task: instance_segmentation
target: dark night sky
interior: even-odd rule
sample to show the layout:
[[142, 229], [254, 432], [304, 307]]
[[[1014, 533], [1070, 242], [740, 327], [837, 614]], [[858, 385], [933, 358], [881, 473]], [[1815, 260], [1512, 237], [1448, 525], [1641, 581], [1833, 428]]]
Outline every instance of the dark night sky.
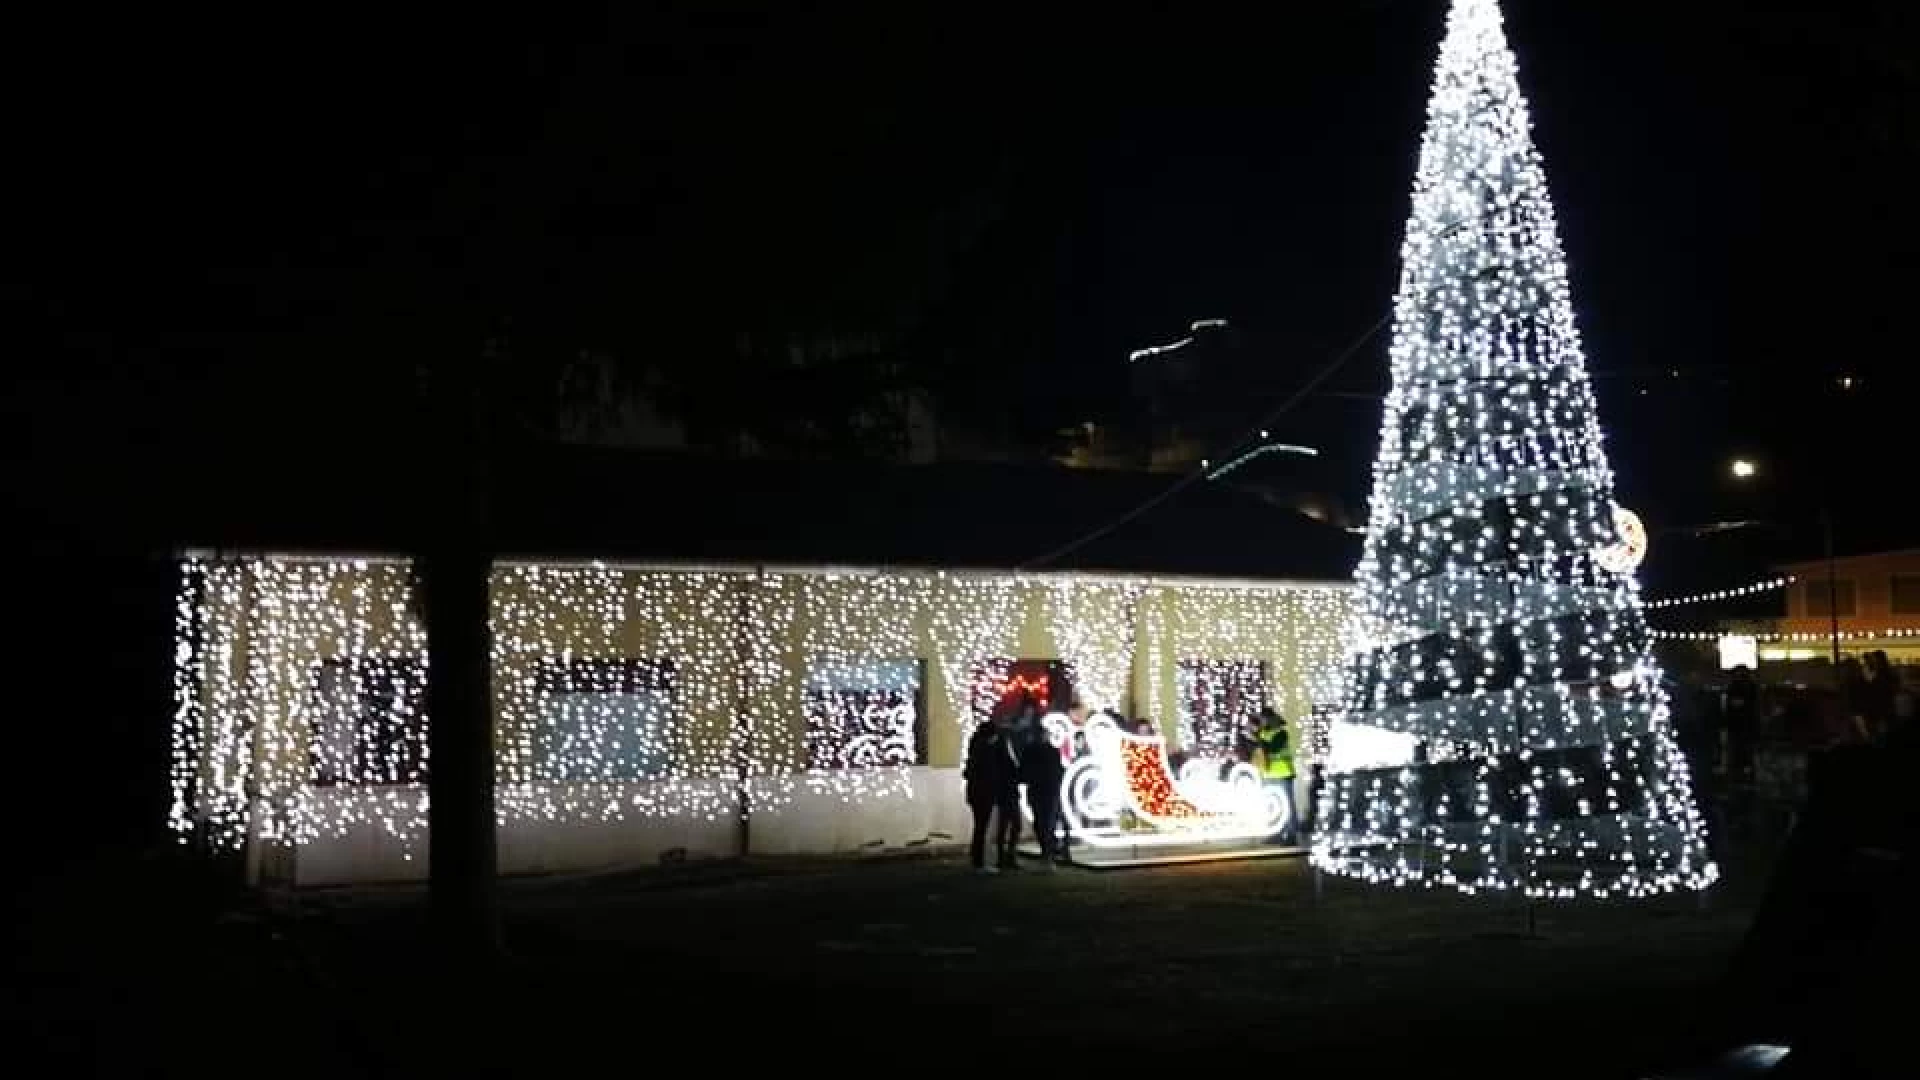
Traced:
[[[197, 453], [277, 432], [336, 438], [341, 415], [429, 350], [468, 347], [502, 313], [563, 349], [595, 344], [631, 356], [681, 355], [742, 330], [895, 328], [1016, 399], [1036, 425], [1075, 422], [1124, 394], [1123, 356], [1206, 316], [1235, 321], [1248, 403], [1280, 401], [1389, 306], [1431, 68], [1445, 13], [1441, 0], [1351, 0], [1331, 5], [1090, 7], [1066, 19], [956, 5], [624, 7], [616, 14], [410, 19], [335, 10], [144, 16], [104, 40], [81, 24], [44, 27], [50, 81], [26, 127], [39, 163], [35, 300], [61, 333], [62, 364], [38, 374], [38, 437], [68, 455], [167, 457], [182, 425], [199, 428]], [[1911, 18], [1897, 2], [1669, 3], [1508, 0], [1506, 7], [1560, 216], [1623, 497], [1667, 525], [1744, 512], [1805, 518], [1823, 472], [1847, 482], [1833, 497], [1897, 525], [1847, 532], [1864, 546], [1911, 527], [1910, 483], [1874, 473], [1912, 409], [1887, 392], [1913, 357], [1896, 319], [1913, 296], [1915, 225], [1903, 193], [1915, 155]], [[1280, 435], [1324, 445], [1349, 492], [1361, 495], [1379, 417], [1364, 397], [1325, 397], [1285, 419]], [[1721, 470], [1735, 450], [1777, 461], [1779, 504], [1722, 489]], [[1883, 392], [1839, 402], [1844, 451], [1826, 456], [1825, 386], [1845, 371]], [[1383, 344], [1342, 371], [1336, 389], [1377, 392], [1386, 377]]]

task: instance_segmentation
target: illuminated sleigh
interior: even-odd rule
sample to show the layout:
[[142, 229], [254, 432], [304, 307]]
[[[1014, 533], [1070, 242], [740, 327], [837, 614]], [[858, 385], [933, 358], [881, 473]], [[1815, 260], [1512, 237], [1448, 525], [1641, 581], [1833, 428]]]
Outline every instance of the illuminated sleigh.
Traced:
[[1284, 792], [1267, 787], [1251, 765], [1204, 760], [1188, 761], [1177, 780], [1171, 770], [1163, 736], [1126, 733], [1107, 715], [1092, 718], [1077, 732], [1054, 731], [1057, 740], [1075, 739], [1074, 755], [1062, 781], [1061, 818], [1072, 836], [1094, 846], [1131, 846], [1265, 838], [1286, 829], [1292, 816], [1291, 800]]

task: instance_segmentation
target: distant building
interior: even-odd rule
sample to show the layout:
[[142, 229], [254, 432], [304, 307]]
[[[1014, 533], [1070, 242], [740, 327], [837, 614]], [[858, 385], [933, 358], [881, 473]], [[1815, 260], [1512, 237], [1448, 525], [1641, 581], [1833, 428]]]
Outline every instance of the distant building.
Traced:
[[1762, 643], [1761, 660], [1812, 660], [1831, 656], [1831, 637], [1837, 623], [1842, 653], [1851, 656], [1882, 649], [1897, 663], [1920, 663], [1920, 548], [1836, 558], [1831, 565], [1825, 560], [1791, 563], [1780, 568], [1796, 579], [1787, 591], [1787, 612], [1777, 625], [1778, 640]]

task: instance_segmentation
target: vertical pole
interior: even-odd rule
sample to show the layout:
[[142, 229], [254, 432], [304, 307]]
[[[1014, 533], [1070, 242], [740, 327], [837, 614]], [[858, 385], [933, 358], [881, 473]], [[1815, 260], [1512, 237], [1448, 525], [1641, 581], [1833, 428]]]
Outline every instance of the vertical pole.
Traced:
[[1830, 620], [1830, 634], [1831, 654], [1836, 688], [1840, 688], [1841, 641], [1837, 597], [1837, 560], [1835, 554], [1831, 514], [1829, 508], [1823, 507], [1821, 511], [1825, 555], [1827, 564]]
[[490, 667], [490, 556], [485, 539], [485, 438], [482, 373], [471, 358], [455, 358], [439, 365], [433, 385], [431, 457], [440, 507], [427, 528], [427, 549], [419, 565], [428, 646], [430, 909], [442, 960], [455, 970], [470, 970], [488, 963], [499, 947], [495, 890], [496, 854]]
[[453, 552], [442, 549], [423, 559], [429, 644], [428, 697], [430, 756], [430, 898], [435, 926], [448, 960], [459, 962], [482, 960], [498, 946], [494, 890], [496, 856], [489, 674], [488, 583], [489, 561], [476, 551]]

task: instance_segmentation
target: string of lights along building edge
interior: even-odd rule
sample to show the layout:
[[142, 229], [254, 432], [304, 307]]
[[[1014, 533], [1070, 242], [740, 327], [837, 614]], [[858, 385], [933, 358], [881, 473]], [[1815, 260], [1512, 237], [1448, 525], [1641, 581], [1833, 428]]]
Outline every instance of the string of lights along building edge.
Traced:
[[[1262, 806], [1245, 808], [1232, 786], [1166, 777], [1166, 743], [1217, 760], [1264, 702], [1300, 719], [1331, 694], [1351, 591], [1346, 584], [833, 568], [640, 565], [505, 559], [492, 570], [492, 707], [499, 856], [502, 871], [536, 873], [650, 863], [662, 857], [868, 853], [949, 843], [968, 834], [961, 759], [972, 726], [1023, 693], [1052, 708], [1063, 694], [1159, 724], [1153, 735], [1092, 723], [1066, 792], [1076, 836], [1094, 846], [1266, 835], [1278, 827]], [[413, 568], [404, 557], [311, 557], [265, 554], [188, 557], [177, 602], [171, 824], [182, 841], [245, 855], [251, 878], [314, 885], [419, 879], [430, 862], [427, 647]]]
[[1536, 898], [1639, 896], [1710, 885], [1717, 877], [1683, 757], [1679, 755], [1633, 568], [1605, 556], [1619, 541], [1613, 483], [1577, 327], [1554, 213], [1497, 0], [1455, 0], [1439, 57], [1403, 251], [1386, 399], [1341, 703], [1313, 835], [1313, 863], [1327, 871], [1377, 882], [1520, 892]]

